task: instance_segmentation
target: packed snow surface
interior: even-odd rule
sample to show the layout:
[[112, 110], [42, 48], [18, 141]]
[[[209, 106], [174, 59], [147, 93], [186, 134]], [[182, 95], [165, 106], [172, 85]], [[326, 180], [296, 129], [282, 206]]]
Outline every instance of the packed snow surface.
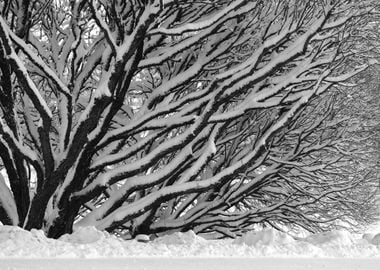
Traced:
[[18, 227], [6, 226], [0, 226], [0, 259], [11, 258], [94, 258], [121, 258], [130, 257], [141, 258], [145, 257], [160, 258], [222, 258], [265, 258], [269, 257], [284, 258], [365, 258], [380, 259], [380, 234], [367, 235], [363, 238], [344, 231], [334, 231], [311, 235], [307, 237], [295, 239], [287, 234], [271, 229], [247, 233], [240, 238], [233, 240], [207, 240], [197, 235], [191, 231], [163, 236], [147, 243], [131, 240], [123, 240], [108, 233], [99, 231], [92, 227], [85, 227], [79, 228], [72, 234], [62, 236], [59, 240], [47, 239], [43, 232], [38, 230], [26, 231]]

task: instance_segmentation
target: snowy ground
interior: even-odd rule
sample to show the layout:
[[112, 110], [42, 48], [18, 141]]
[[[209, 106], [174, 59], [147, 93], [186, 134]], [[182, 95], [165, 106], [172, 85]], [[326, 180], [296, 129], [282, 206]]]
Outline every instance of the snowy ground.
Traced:
[[376, 236], [372, 235], [364, 238], [342, 231], [337, 231], [313, 235], [296, 240], [289, 236], [274, 230], [266, 230], [254, 233], [249, 233], [236, 240], [206, 240], [197, 236], [193, 232], [179, 233], [162, 237], [148, 243], [142, 243], [135, 241], [123, 241], [113, 236], [90, 227], [80, 229], [71, 235], [66, 235], [57, 240], [47, 239], [41, 231], [34, 230], [28, 232], [18, 228], [6, 226], [0, 226], [0, 269], [14, 270], [29, 269], [124, 269], [142, 270], [161, 269], [169, 270], [176, 269], [253, 269], [282, 269], [379, 269], [380, 261], [380, 234]]
[[259, 270], [348, 270], [352, 269], [359, 270], [379, 270], [380, 259], [348, 259], [336, 258], [332, 259], [300, 258], [208, 258], [169, 258], [126, 258], [124, 259], [53, 259], [36, 260], [24, 259], [0, 260], [0, 269], [13, 270], [42, 270], [46, 269], [63, 270], [80, 270], [94, 270], [98, 269], [107, 270], [201, 270], [237, 270], [235, 269], [248, 270], [252, 269]]

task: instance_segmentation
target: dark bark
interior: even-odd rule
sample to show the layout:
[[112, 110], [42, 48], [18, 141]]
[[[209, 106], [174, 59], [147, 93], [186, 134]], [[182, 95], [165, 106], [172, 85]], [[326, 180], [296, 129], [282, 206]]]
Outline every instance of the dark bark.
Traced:
[[72, 232], [72, 227], [79, 210], [81, 206], [81, 204], [77, 203], [75, 204], [70, 204], [69, 207], [64, 208], [60, 213], [59, 217], [55, 220], [53, 225], [48, 229], [47, 236], [51, 238], [55, 238], [56, 239], [65, 234], [73, 233]]
[[11, 189], [16, 203], [19, 219], [19, 225], [22, 225], [25, 218], [27, 214], [30, 201], [29, 194], [28, 180], [27, 173], [23, 164], [23, 162], [17, 154], [13, 157], [10, 156], [6, 147], [0, 144], [1, 157], [7, 172], [10, 184]]
[[13, 225], [12, 219], [9, 216], [7, 212], [0, 204], [0, 220], [2, 224], [3, 222], [3, 225]]

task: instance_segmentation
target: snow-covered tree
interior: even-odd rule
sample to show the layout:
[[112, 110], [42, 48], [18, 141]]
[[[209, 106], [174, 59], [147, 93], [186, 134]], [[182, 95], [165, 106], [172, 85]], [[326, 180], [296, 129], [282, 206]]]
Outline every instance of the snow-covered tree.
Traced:
[[[333, 98], [328, 91], [368, 67], [367, 58], [359, 57], [349, 69], [346, 62], [354, 56], [346, 47], [361, 41], [352, 38], [352, 33], [364, 18], [376, 12], [375, 1], [351, 1], [329, 0], [318, 1], [206, 0], [195, 1], [169, 0], [148, 0], [114, 1], [92, 0], [53, 1], [3, 0], [0, 4], [0, 155], [9, 183], [0, 177], [0, 220], [5, 224], [19, 225], [27, 229], [43, 228], [51, 238], [71, 231], [74, 221], [78, 226], [91, 225], [110, 231], [121, 229], [132, 234], [192, 229], [198, 232], [218, 231], [231, 236], [252, 224], [266, 222], [290, 222], [311, 229], [332, 221], [347, 213], [351, 200], [345, 200], [344, 193], [358, 186], [358, 179], [350, 177], [341, 182], [337, 176], [341, 154], [336, 146], [342, 138], [340, 125], [345, 119], [330, 119]], [[317, 209], [327, 209], [331, 205], [342, 206], [342, 214]]]

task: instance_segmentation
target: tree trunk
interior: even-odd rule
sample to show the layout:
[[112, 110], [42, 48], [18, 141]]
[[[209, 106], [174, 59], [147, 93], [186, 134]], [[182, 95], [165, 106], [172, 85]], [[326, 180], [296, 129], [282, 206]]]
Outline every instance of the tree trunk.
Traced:
[[24, 229], [28, 230], [35, 229], [42, 229], [45, 213], [50, 196], [49, 195], [48, 197], [46, 193], [40, 192], [42, 193], [37, 193], [34, 197], [31, 203], [31, 206], [27, 216], [25, 226], [24, 224]]
[[72, 233], [72, 227], [80, 207], [79, 203], [76, 205], [71, 205], [71, 206], [64, 209], [59, 212], [60, 214], [58, 218], [54, 220], [54, 221], [50, 228], [48, 228], [47, 235], [50, 238], [54, 238], [56, 239], [65, 234]]

